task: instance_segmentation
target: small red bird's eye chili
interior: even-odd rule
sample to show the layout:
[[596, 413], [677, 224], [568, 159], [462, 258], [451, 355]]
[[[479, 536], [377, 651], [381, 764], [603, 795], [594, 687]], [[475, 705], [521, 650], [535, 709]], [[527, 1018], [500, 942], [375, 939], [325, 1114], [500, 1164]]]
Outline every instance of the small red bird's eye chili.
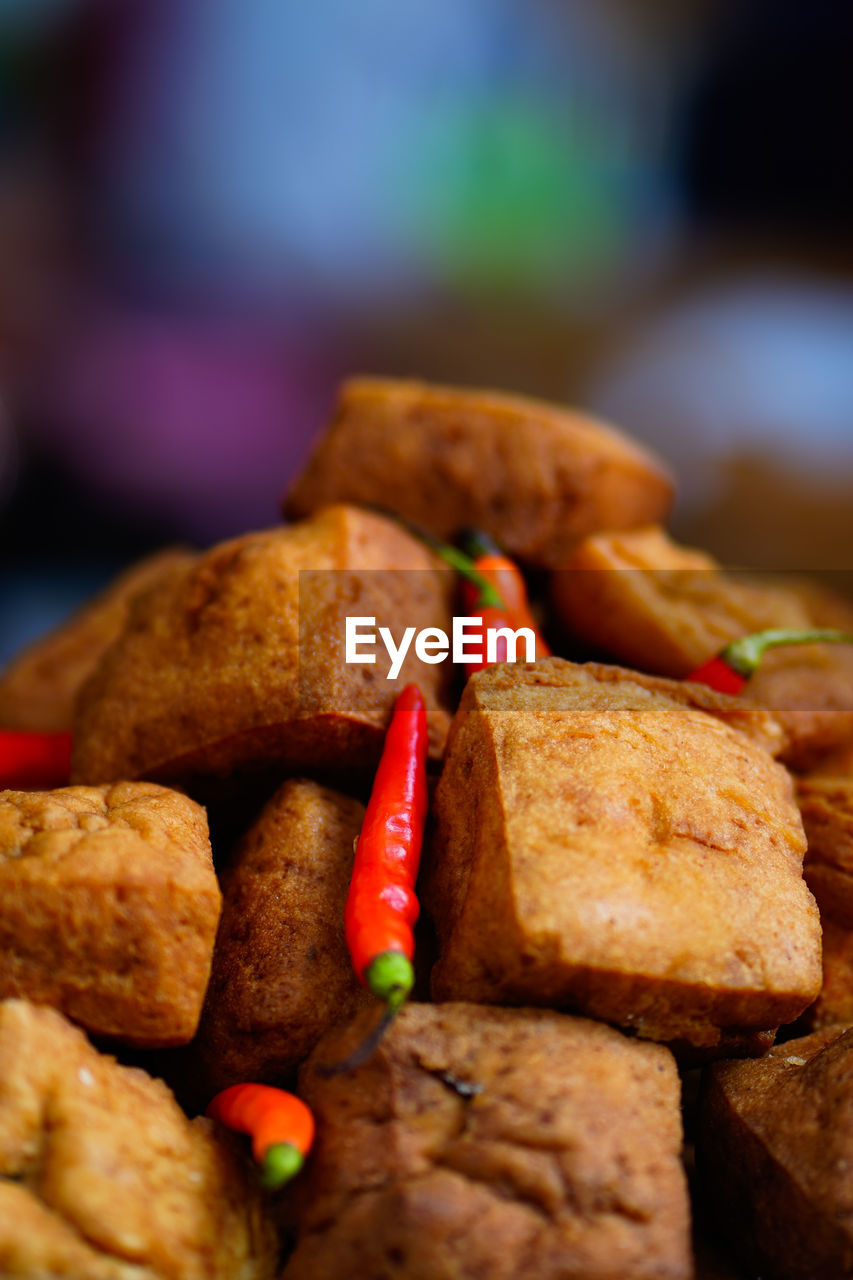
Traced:
[[494, 659], [490, 661], [488, 655], [488, 633], [506, 630], [516, 630], [518, 626], [505, 608], [485, 606], [475, 602], [466, 604], [468, 616], [480, 618], [482, 639], [479, 643], [475, 640], [467, 642], [466, 649], [465, 674], [469, 676], [495, 663], [508, 662], [508, 648], [506, 636], [497, 633], [494, 643]]
[[50, 733], [0, 730], [0, 789], [26, 790], [33, 789], [46, 789], [67, 785], [69, 780], [71, 752], [71, 734], [66, 732]]
[[227, 1088], [215, 1096], [208, 1105], [206, 1115], [231, 1129], [251, 1136], [253, 1156], [260, 1167], [260, 1180], [267, 1189], [278, 1189], [299, 1172], [312, 1146], [315, 1130], [314, 1118], [308, 1106], [298, 1097], [281, 1089], [258, 1083], [240, 1083]]
[[758, 670], [765, 652], [770, 648], [815, 643], [853, 643], [853, 634], [832, 629], [793, 630], [774, 629], [756, 633], [731, 642], [716, 655], [686, 676], [686, 680], [705, 684], [717, 691], [729, 694], [739, 694], [751, 676]]
[[[536, 657], [548, 656], [550, 651], [540, 634], [530, 612], [523, 575], [509, 558], [503, 555], [485, 534], [468, 535], [477, 540], [470, 554], [444, 542], [402, 517], [394, 514], [395, 519], [459, 574], [463, 582], [463, 599], [469, 616], [480, 618], [482, 639], [479, 645], [472, 639], [466, 641], [467, 657], [464, 666], [468, 676], [491, 664], [488, 658], [487, 632], [507, 629], [513, 631], [525, 626], [533, 632]], [[509, 660], [506, 636], [496, 636], [494, 663]]]
[[[488, 535], [478, 530], [467, 532], [463, 537], [462, 545], [465, 553], [470, 556], [476, 572], [495, 589], [503, 602], [505, 616], [509, 621], [491, 625], [509, 626], [514, 630], [525, 627], [533, 631], [535, 639], [535, 652], [537, 658], [550, 656], [551, 650], [540, 633], [531, 611], [524, 576], [516, 564], [506, 555]], [[462, 597], [467, 609], [476, 609], [483, 606], [477, 599], [476, 589], [470, 579], [464, 579], [462, 586]]]
[[414, 890], [420, 858], [428, 802], [426, 772], [428, 737], [424, 698], [416, 684], [405, 686], [395, 703], [357, 845], [345, 913], [346, 939], [356, 974], [364, 985], [393, 1011], [400, 1007], [413, 987], [414, 926], [420, 909]]
[[469, 582], [477, 589], [476, 602], [479, 608], [493, 608], [500, 611], [502, 616], [507, 616], [506, 606], [499, 593], [486, 577], [479, 573], [471, 557], [451, 544], [446, 543], [404, 516], [378, 505], [374, 505], [371, 509], [402, 526], [416, 539], [428, 547], [450, 567], [454, 569], [465, 581]]

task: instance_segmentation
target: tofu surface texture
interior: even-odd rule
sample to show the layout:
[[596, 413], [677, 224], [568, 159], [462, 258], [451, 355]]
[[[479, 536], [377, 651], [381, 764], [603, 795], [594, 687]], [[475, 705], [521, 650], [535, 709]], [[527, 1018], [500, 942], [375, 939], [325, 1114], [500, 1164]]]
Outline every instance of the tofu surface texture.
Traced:
[[370, 1012], [324, 1038], [300, 1073], [300, 1090], [318, 1116], [317, 1144], [304, 1180], [294, 1190], [299, 1227], [296, 1247], [282, 1280], [324, 1280], [330, 1276], [382, 1276], [394, 1280], [516, 1280], [517, 1276], [551, 1280], [688, 1280], [693, 1275], [689, 1244], [689, 1208], [680, 1152], [679, 1080], [672, 1055], [663, 1047], [631, 1040], [609, 1027], [547, 1011], [486, 1008], [462, 1004], [411, 1004], [403, 1009], [371, 1060], [350, 1074], [329, 1077], [322, 1069], [351, 1053], [376, 1021]]
[[446, 762], [434, 801], [435, 834], [428, 862], [425, 898], [439, 935], [439, 957], [431, 978], [434, 998], [569, 1008], [622, 1025], [645, 1037], [724, 1052], [730, 1037], [747, 1036], [794, 1019], [820, 988], [820, 926], [816, 905], [802, 877], [804, 834], [789, 775], [765, 749], [773, 737], [766, 713], [695, 686], [651, 679], [615, 667], [578, 666], [553, 657], [525, 667], [495, 667], [470, 679], [451, 730]]

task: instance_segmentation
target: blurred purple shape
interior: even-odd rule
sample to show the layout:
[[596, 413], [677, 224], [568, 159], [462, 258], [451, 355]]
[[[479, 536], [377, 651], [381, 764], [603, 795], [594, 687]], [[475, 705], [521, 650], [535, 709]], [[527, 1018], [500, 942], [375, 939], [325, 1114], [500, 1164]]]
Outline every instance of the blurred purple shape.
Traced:
[[102, 307], [87, 311], [68, 333], [38, 393], [39, 429], [56, 455], [91, 488], [123, 507], [163, 521], [178, 534], [204, 541], [276, 522], [279, 497], [328, 411], [338, 372], [334, 359], [303, 337], [227, 323], [122, 312]]

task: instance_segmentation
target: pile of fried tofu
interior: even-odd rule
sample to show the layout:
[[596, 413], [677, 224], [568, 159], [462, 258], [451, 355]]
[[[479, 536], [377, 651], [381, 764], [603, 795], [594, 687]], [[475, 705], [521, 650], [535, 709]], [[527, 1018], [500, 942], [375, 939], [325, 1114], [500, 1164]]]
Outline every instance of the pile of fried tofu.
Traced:
[[[22, 652], [0, 675], [0, 728], [73, 732], [72, 785], [51, 791], [0, 791], [0, 1274], [22, 1280], [62, 1276], [101, 1280], [516, 1280], [687, 1280], [696, 1275], [805, 1280], [853, 1275], [853, 878], [853, 646], [816, 644], [774, 651], [738, 698], [683, 679], [731, 640], [765, 628], [853, 627], [853, 604], [816, 582], [728, 572], [706, 553], [677, 545], [665, 531], [674, 486], [664, 465], [620, 432], [567, 409], [501, 394], [361, 378], [343, 385], [332, 420], [284, 502], [285, 523], [194, 553], [171, 549], [135, 567], [63, 628]], [[382, 1010], [352, 974], [342, 922], [354, 848], [394, 699], [412, 681], [423, 690], [429, 722], [431, 809], [420, 877], [415, 992], [367, 1062], [341, 1074], [328, 1071], [367, 1039]], [[556, 657], [494, 665], [472, 676], [408, 651], [394, 678], [380, 648], [373, 664], [346, 661], [346, 618], [373, 618], [392, 632], [453, 627], [459, 581], [416, 530], [450, 541], [469, 525], [486, 531], [528, 574], [536, 615]], [[276, 1195], [260, 1190], [245, 1142], [202, 1116], [215, 1091], [247, 1079], [298, 1090], [317, 1117], [317, 1144], [297, 1181]]]

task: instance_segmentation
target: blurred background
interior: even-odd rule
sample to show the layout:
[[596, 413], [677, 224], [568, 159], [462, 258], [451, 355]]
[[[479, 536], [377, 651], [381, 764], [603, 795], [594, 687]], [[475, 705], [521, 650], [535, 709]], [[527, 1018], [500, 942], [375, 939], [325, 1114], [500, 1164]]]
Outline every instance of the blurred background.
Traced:
[[681, 483], [674, 528], [734, 565], [832, 571], [853, 569], [853, 5], [840, 0], [359, 0], [314, 0], [310, 6], [251, 0], [0, 0], [0, 660], [60, 617], [129, 561], [167, 540], [203, 543], [276, 521], [280, 496], [328, 413], [338, 379], [356, 371], [500, 386], [583, 406], [636, 434], [670, 459]]

